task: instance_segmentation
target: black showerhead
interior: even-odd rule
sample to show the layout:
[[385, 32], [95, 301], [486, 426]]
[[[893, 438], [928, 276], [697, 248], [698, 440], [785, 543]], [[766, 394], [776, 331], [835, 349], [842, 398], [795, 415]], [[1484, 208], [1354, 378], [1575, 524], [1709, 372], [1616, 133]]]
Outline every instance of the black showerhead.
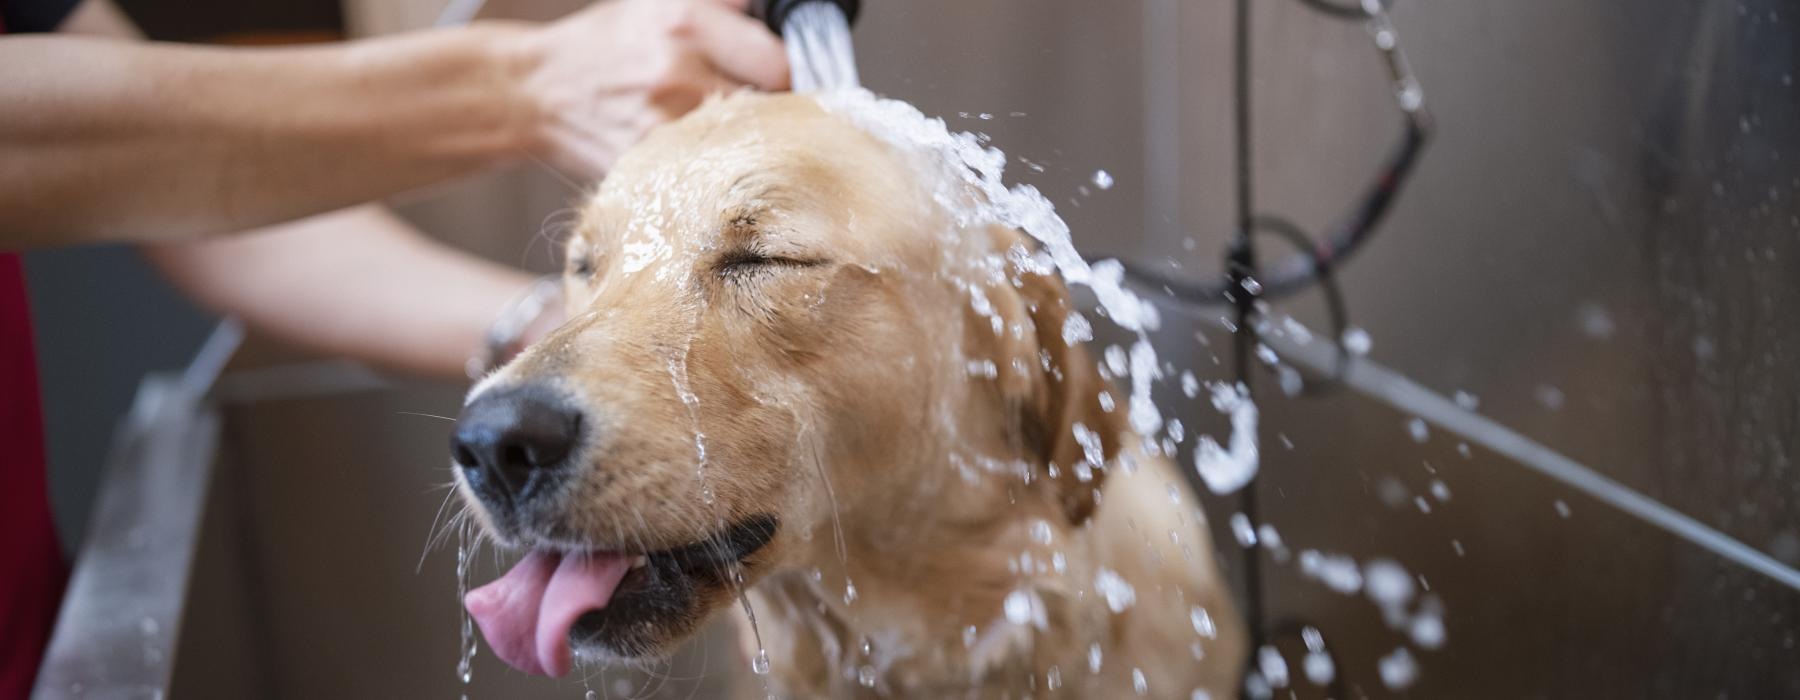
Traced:
[[753, 0], [750, 9], [752, 15], [764, 21], [777, 35], [781, 35], [787, 18], [796, 7], [812, 2], [827, 2], [835, 4], [841, 8], [847, 21], [853, 24], [857, 17], [860, 9], [860, 0]]

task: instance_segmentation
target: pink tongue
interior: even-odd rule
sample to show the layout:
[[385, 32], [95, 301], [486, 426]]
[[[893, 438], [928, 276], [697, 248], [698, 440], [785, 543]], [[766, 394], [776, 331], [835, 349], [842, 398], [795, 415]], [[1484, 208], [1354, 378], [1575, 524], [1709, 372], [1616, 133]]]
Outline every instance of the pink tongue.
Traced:
[[534, 551], [498, 580], [467, 593], [465, 607], [478, 624], [498, 657], [523, 672], [561, 677], [569, 672], [572, 663], [569, 634], [577, 618], [587, 612], [604, 608], [629, 567], [626, 557], [614, 554], [564, 556], [560, 554]]

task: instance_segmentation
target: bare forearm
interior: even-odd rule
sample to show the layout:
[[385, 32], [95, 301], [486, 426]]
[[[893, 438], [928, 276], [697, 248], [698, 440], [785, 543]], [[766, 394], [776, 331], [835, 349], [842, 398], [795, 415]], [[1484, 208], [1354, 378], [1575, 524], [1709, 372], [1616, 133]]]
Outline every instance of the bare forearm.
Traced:
[[379, 198], [493, 165], [531, 148], [536, 106], [516, 89], [529, 62], [517, 48], [523, 29], [489, 25], [324, 47], [276, 49], [225, 49], [68, 37], [25, 37], [0, 40], [0, 234], [0, 249], [101, 240], [167, 240], [250, 228]]
[[486, 330], [495, 317], [531, 284], [529, 275], [469, 256], [431, 241], [381, 207], [365, 206], [292, 222], [228, 240], [146, 246], [146, 255], [186, 293], [216, 310], [245, 318], [254, 327], [283, 339], [327, 353], [359, 358], [393, 369], [445, 377], [462, 377], [465, 360], [480, 347]]

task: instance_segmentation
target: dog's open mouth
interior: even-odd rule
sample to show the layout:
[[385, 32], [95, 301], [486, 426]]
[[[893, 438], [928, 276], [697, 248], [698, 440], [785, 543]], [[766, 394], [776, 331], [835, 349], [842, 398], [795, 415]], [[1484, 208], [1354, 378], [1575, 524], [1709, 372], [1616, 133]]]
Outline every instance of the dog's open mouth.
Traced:
[[712, 536], [680, 547], [647, 553], [619, 551], [562, 552], [534, 549], [499, 580], [469, 592], [464, 603], [498, 657], [521, 671], [560, 677], [570, 672], [575, 645], [628, 658], [653, 653], [670, 637], [697, 626], [701, 613], [695, 608], [703, 591], [737, 585], [735, 575], [743, 561], [764, 547], [773, 537], [779, 523], [773, 515], [759, 515], [743, 519]]

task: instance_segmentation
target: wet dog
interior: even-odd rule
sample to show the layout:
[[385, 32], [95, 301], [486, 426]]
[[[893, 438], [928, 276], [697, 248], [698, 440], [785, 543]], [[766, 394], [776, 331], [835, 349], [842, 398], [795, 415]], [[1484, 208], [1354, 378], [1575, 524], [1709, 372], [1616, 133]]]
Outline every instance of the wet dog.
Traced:
[[793, 696], [1020, 696], [1028, 692], [1088, 697], [1233, 695], [1243, 654], [1242, 628], [1214, 564], [1207, 526], [1184, 482], [1166, 459], [1144, 453], [1123, 419], [1122, 401], [1082, 344], [1063, 337], [1072, 311], [1066, 288], [1017, 232], [986, 222], [959, 220], [945, 198], [960, 196], [944, 166], [880, 139], [806, 96], [741, 95], [719, 100], [656, 132], [626, 156], [587, 204], [565, 251], [569, 322], [476, 386], [457, 425], [453, 448], [461, 492], [495, 540], [528, 553], [503, 579], [471, 593], [465, 602], [500, 657], [524, 670], [561, 676], [578, 659], [648, 659], [668, 655], [718, 611], [754, 610], [756, 621], [739, 620], [750, 665]]

